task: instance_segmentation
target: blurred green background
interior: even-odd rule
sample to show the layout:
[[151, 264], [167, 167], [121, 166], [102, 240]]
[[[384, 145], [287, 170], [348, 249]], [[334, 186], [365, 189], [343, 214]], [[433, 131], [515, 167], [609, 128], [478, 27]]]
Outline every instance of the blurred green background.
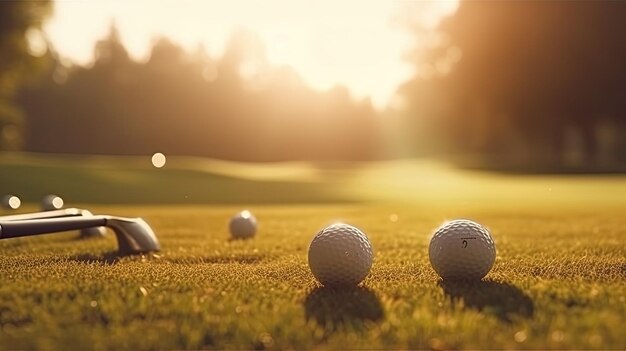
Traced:
[[[275, 63], [275, 43], [244, 25], [226, 33], [221, 53], [199, 43], [196, 50], [155, 32], [143, 58], [134, 55], [141, 26], [129, 27], [124, 20], [141, 11], [146, 19], [168, 14], [166, 6], [141, 1], [119, 5], [118, 17], [110, 17], [107, 32], [82, 50], [93, 54], [87, 64], [73, 60], [65, 45], [72, 40], [83, 40], [77, 26], [63, 36], [58, 34], [71, 14], [87, 33], [88, 14], [109, 5], [43, 1], [2, 1], [0, 11], [0, 192], [21, 194], [26, 200], [34, 200], [45, 193], [55, 192], [80, 202], [161, 202], [170, 203], [348, 201], [387, 197], [382, 183], [357, 183], [388, 162], [387, 183], [413, 177], [423, 185], [438, 182], [443, 164], [451, 164], [449, 184], [462, 184], [461, 188], [474, 188], [468, 169], [498, 171], [507, 183], [511, 174], [623, 173], [626, 169], [626, 40], [626, 3], [610, 1], [576, 2], [422, 2], [399, 8], [404, 14], [388, 21], [413, 42], [402, 52], [394, 52], [413, 72], [395, 82], [395, 91], [383, 105], [368, 97], [357, 97], [353, 81], [319, 90], [296, 62]], [[353, 65], [386, 50], [375, 37], [365, 51], [356, 51], [361, 39], [338, 42], [351, 33], [345, 29], [376, 17], [341, 18], [326, 39], [336, 36], [339, 46], [354, 45]], [[393, 73], [365, 65], [357, 78], [370, 83]], [[168, 158], [164, 169], [151, 168], [150, 157], [159, 151]], [[331, 56], [316, 72], [331, 72], [343, 57]], [[373, 11], [373, 6], [354, 2], [336, 11]], [[323, 27], [326, 16], [317, 18], [312, 8], [310, 23]], [[177, 32], [201, 33], [204, 29], [191, 24]], [[270, 17], [298, 34], [299, 26]], [[411, 20], [420, 16], [433, 19], [430, 26]], [[297, 11], [277, 1], [275, 11]], [[231, 5], [188, 3], [215, 9]], [[300, 45], [309, 45], [307, 37], [293, 35]], [[163, 30], [178, 20], [172, 13]], [[214, 19], [208, 10], [205, 18]]]
[[[144, 217], [157, 234], [163, 249], [157, 254], [120, 257], [112, 235], [98, 240], [78, 240], [77, 232], [0, 241], [0, 348], [29, 349], [284, 349], [625, 349], [626, 263], [624, 254], [626, 185], [626, 1], [543, 1], [185, 0], [127, 0], [123, 1], [0, 1], [0, 195], [15, 194], [26, 204], [19, 211], [35, 210], [45, 194], [61, 195], [67, 206], [85, 207], [96, 213]], [[483, 281], [470, 285], [444, 284], [430, 267], [427, 247], [434, 228], [450, 218], [471, 218], [490, 228], [498, 247], [495, 266]], [[376, 250], [372, 271], [360, 288], [336, 291], [319, 287], [306, 263], [310, 237], [326, 224], [338, 221], [353, 223], [366, 232]], [[245, 207], [259, 218], [259, 232], [253, 240], [229, 240], [228, 218]]]

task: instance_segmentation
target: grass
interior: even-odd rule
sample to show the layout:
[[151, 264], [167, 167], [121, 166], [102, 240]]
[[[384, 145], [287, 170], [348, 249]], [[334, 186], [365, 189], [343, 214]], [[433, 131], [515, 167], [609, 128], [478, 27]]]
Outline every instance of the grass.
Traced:
[[164, 204], [251, 203], [340, 202], [353, 201], [334, 183], [341, 181], [341, 177], [331, 177], [308, 165], [299, 163], [258, 165], [250, 166], [245, 164], [193, 158], [169, 158], [166, 166], [162, 170], [151, 166], [150, 157], [62, 156], [12, 154], [0, 156], [0, 193], [12, 193], [27, 201], [37, 201], [52, 191], [73, 203], [143, 204], [147, 203]]
[[446, 164], [429, 160], [401, 160], [365, 163], [305, 163], [247, 164], [195, 158], [169, 157], [166, 166], [160, 170], [151, 166], [150, 157], [73, 156], [26, 154], [0, 154], [0, 194], [12, 193], [29, 202], [37, 202], [46, 194], [55, 193], [63, 197], [67, 204], [165, 204], [188, 205], [211, 204], [298, 204], [384, 202], [402, 202], [430, 207], [434, 203], [447, 206], [451, 203], [470, 207], [490, 201], [502, 203], [506, 202], [508, 206], [542, 205], [571, 207], [583, 202], [589, 205], [611, 206], [624, 204], [623, 196], [626, 192], [626, 175], [573, 176], [553, 175], [549, 176], [509, 174], [500, 174], [471, 170], [456, 169]]
[[[344, 204], [320, 197], [321, 204], [296, 204], [307, 196], [293, 191], [292, 184], [304, 182], [302, 173], [293, 179], [273, 180], [284, 194], [291, 192], [290, 205], [256, 202], [247, 198], [261, 225], [258, 235], [250, 241], [228, 240], [227, 219], [242, 206], [229, 204], [129, 205], [98, 204], [89, 206], [94, 212], [145, 217], [160, 238], [163, 250], [155, 255], [117, 257], [114, 237], [81, 241], [72, 233], [0, 241], [0, 345], [6, 349], [179, 349], [183, 348], [248, 349], [426, 349], [626, 349], [626, 291], [626, 206], [624, 177], [520, 177], [457, 171], [426, 164], [401, 163], [370, 165], [354, 171], [325, 170], [338, 180], [328, 187], [344, 186]], [[489, 226], [495, 238], [498, 252], [495, 266], [483, 282], [471, 284], [441, 282], [429, 266], [427, 248], [432, 229], [445, 220], [458, 217], [471, 218]], [[360, 288], [336, 290], [319, 287], [307, 267], [306, 256], [309, 241], [320, 228], [336, 220], [350, 222], [366, 231], [376, 251], [372, 271]], [[258, 185], [268, 180], [237, 177]], [[17, 166], [6, 160], [3, 171]]]

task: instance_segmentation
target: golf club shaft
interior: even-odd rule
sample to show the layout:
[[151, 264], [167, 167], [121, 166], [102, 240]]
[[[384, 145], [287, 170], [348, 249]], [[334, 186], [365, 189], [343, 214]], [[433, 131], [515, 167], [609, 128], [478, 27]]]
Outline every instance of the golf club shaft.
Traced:
[[75, 217], [53, 218], [48, 219], [8, 221], [0, 220], [0, 239], [35, 235], [47, 233], [53, 233], [94, 227], [105, 226], [107, 222], [107, 218], [103, 216], [83, 217], [77, 216]]
[[74, 208], [68, 208], [59, 210], [45, 211], [37, 212], [14, 215], [0, 216], [0, 221], [28, 220], [65, 217], [82, 216], [85, 211], [80, 209]]

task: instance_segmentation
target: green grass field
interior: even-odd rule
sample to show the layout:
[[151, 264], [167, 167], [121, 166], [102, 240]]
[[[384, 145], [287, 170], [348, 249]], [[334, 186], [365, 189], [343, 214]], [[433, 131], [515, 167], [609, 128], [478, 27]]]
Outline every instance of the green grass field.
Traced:
[[[102, 198], [98, 201], [87, 194], [71, 193], [80, 202], [101, 202], [89, 207], [93, 212], [145, 217], [160, 238], [163, 250], [156, 255], [117, 257], [114, 237], [78, 241], [76, 232], [0, 241], [0, 349], [179, 349], [183, 348], [276, 349], [455, 349], [626, 349], [626, 291], [626, 176], [585, 177], [515, 176], [463, 171], [424, 161], [399, 161], [346, 168], [342, 166], [280, 165], [250, 166], [183, 160], [175, 161], [159, 171], [137, 166], [135, 160], [95, 159], [90, 167], [79, 166], [86, 161], [62, 158], [39, 160], [37, 156], [0, 159], [0, 190], [15, 189], [33, 199], [44, 191], [65, 194], [73, 185]], [[432, 230], [447, 219], [460, 217], [477, 220], [491, 229], [497, 245], [496, 265], [482, 283], [441, 283], [428, 263], [427, 247]], [[356, 225], [367, 233], [376, 252], [372, 272], [360, 287], [336, 291], [317, 286], [305, 260], [310, 239], [320, 228], [338, 219]], [[254, 212], [261, 223], [258, 235], [250, 241], [230, 241], [226, 227], [231, 214], [245, 206]], [[203, 193], [204, 201], [185, 202], [174, 189], [162, 190], [179, 182], [190, 194]], [[125, 187], [137, 184], [134, 194], [100, 187], [104, 184]], [[150, 193], [161, 190], [170, 196], [151, 200]], [[73, 180], [62, 182], [48, 174], [64, 174]], [[36, 181], [58, 182], [56, 189]], [[223, 188], [209, 187], [221, 178]], [[128, 204], [113, 204], [115, 195]], [[245, 192], [235, 185], [246, 184]], [[196, 176], [184, 183], [190, 173]]]

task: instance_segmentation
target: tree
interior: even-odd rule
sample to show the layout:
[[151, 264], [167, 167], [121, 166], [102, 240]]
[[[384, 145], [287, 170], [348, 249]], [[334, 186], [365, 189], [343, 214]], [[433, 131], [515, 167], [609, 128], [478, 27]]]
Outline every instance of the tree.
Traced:
[[[146, 62], [135, 62], [128, 55], [114, 26], [108, 36], [96, 44], [94, 65], [87, 67], [63, 67], [53, 55], [49, 58], [56, 63], [47, 73], [46, 79], [37, 87], [22, 92], [20, 100], [28, 116], [30, 131], [26, 150], [38, 152], [117, 154], [150, 154], [158, 151], [170, 155], [192, 155], [243, 161], [273, 161], [303, 159], [316, 160], [345, 160], [370, 159], [377, 156], [379, 119], [369, 101], [354, 102], [345, 88], [339, 87], [327, 92], [316, 91], [309, 87], [293, 69], [287, 66], [273, 67], [268, 60], [260, 37], [242, 31], [234, 33], [222, 57], [211, 59], [202, 49], [191, 55], [168, 39], [162, 38], [154, 43], [150, 57]], [[67, 71], [67, 79], [60, 81], [55, 78], [55, 69]]]
[[37, 35], [45, 18], [51, 13], [50, 1], [0, 1], [0, 8], [0, 146], [0, 150], [17, 149], [21, 146], [22, 137], [23, 119], [21, 111], [14, 103], [14, 95], [19, 87], [36, 72], [35, 67], [42, 63], [33, 55], [28, 37]]
[[[579, 146], [586, 160], [593, 160], [599, 141], [595, 132], [599, 115], [617, 125], [624, 122], [626, 111], [623, 103], [626, 92], [626, 41], [623, 36], [626, 31], [626, 2], [590, 1], [566, 2], [544, 1], [487, 2], [463, 1], [456, 14], [441, 25], [440, 29], [448, 41], [439, 51], [460, 50], [461, 58], [448, 74], [427, 83], [417, 78], [405, 85], [403, 92], [412, 102], [419, 100], [420, 89], [430, 83], [446, 106], [434, 120], [458, 149], [492, 155], [511, 156], [519, 145], [515, 140], [520, 141], [530, 150], [533, 161], [562, 164], [569, 131], [576, 131], [582, 141]], [[436, 60], [446, 60], [441, 54]], [[434, 112], [438, 108], [425, 109]]]

